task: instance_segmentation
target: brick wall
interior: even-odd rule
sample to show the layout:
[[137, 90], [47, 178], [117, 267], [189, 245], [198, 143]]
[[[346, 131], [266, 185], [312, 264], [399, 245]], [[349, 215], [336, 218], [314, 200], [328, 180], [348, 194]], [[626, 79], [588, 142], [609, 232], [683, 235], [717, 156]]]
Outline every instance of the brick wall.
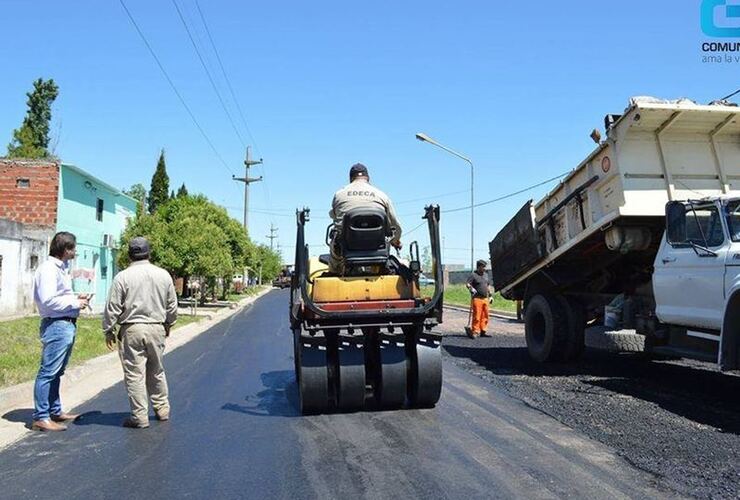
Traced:
[[43, 227], [55, 227], [57, 220], [57, 208], [59, 188], [59, 164], [53, 161], [0, 159], [0, 218], [4, 218], [29, 225]]

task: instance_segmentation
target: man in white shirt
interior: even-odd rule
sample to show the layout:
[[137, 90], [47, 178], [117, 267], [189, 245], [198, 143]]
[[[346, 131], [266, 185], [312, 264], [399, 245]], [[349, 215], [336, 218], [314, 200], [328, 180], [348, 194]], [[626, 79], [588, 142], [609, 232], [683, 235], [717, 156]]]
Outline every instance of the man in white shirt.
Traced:
[[90, 298], [86, 295], [77, 296], [72, 292], [71, 281], [68, 271], [68, 262], [76, 257], [76, 239], [73, 234], [66, 232], [58, 232], [50, 243], [50, 257], [37, 269], [34, 279], [34, 299], [41, 318], [40, 333], [42, 348], [40, 367], [34, 386], [34, 408], [32, 429], [43, 431], [64, 431], [67, 427], [61, 424], [75, 420], [78, 415], [63, 412], [59, 393], [60, 381], [70, 357], [75, 339], [77, 318], [81, 309], [87, 307]]

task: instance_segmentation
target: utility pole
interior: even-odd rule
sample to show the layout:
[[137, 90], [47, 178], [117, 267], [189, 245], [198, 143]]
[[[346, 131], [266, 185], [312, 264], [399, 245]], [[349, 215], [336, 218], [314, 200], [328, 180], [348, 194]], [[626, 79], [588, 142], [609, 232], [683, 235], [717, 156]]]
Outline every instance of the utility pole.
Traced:
[[255, 165], [262, 164], [262, 159], [258, 160], [252, 160], [251, 153], [251, 146], [247, 146], [246, 159], [244, 162], [245, 168], [245, 177], [237, 177], [232, 174], [232, 180], [244, 183], [244, 203], [243, 224], [245, 229], [248, 233], [248, 212], [249, 190], [249, 185], [254, 182], [258, 182], [262, 180], [262, 176], [255, 178], [249, 178], [249, 168]]
[[278, 236], [274, 234], [278, 231], [278, 228], [274, 227], [274, 224], [271, 223], [270, 230], [270, 235], [265, 237], [270, 240], [270, 246], [271, 252], [273, 249], [273, 242]]

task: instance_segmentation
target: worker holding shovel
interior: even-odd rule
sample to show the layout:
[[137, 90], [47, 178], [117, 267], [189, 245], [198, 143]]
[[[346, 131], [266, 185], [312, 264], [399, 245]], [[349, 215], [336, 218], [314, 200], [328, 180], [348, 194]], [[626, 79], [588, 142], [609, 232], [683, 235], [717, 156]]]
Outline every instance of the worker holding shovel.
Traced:
[[490, 285], [486, 270], [486, 261], [480, 259], [476, 264], [476, 269], [467, 280], [466, 285], [471, 294], [471, 302], [469, 319], [472, 319], [472, 325], [466, 328], [466, 332], [469, 337], [474, 338], [481, 336], [487, 336], [487, 330], [489, 318]]

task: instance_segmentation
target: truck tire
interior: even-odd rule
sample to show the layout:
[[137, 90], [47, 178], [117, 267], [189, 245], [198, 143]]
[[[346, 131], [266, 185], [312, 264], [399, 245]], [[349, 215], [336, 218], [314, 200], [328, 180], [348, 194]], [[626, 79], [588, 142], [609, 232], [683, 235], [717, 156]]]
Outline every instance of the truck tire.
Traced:
[[609, 331], [602, 327], [593, 327], [585, 330], [585, 345], [591, 348], [613, 352], [645, 352], [645, 336], [636, 333], [632, 330]]
[[525, 311], [525, 332], [527, 347], [531, 358], [540, 363], [562, 360], [565, 355], [568, 336], [568, 323], [566, 315], [559, 303], [553, 296], [535, 295], [527, 303]]
[[556, 299], [562, 310], [564, 311], [567, 322], [567, 333], [565, 341], [565, 347], [562, 356], [562, 361], [574, 361], [580, 358], [585, 348], [585, 341], [584, 336], [586, 323], [584, 307], [576, 300], [559, 294]]

